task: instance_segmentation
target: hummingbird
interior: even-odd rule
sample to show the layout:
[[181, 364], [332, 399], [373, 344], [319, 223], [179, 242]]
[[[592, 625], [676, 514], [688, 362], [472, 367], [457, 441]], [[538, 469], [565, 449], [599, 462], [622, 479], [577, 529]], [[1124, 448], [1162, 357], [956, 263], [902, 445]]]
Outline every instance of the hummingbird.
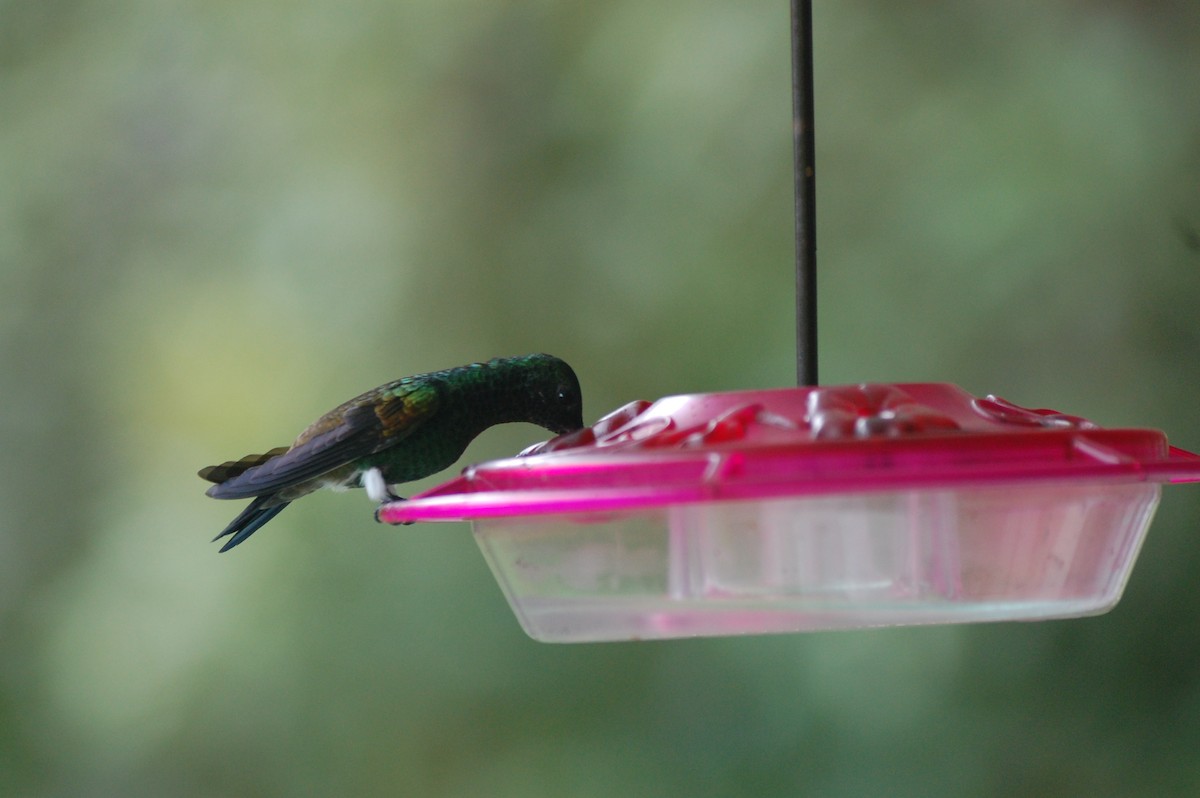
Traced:
[[496, 359], [398, 379], [355, 397], [324, 414], [300, 434], [291, 445], [201, 469], [198, 476], [214, 484], [206, 494], [217, 499], [254, 499], [213, 541], [231, 536], [219, 551], [224, 552], [243, 542], [293, 501], [320, 488], [339, 490], [363, 486], [371, 500], [380, 503], [402, 499], [389, 486], [426, 477], [453, 464], [480, 433], [496, 424], [528, 421], [559, 435], [583, 428], [581, 387], [574, 372], [565, 361], [547, 354], [528, 355]]

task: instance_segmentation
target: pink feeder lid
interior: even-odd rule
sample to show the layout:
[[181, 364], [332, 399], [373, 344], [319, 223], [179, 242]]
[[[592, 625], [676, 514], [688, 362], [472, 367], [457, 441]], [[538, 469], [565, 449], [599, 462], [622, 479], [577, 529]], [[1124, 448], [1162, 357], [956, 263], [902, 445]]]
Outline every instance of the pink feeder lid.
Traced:
[[389, 523], [462, 520], [508, 516], [605, 513], [699, 502], [768, 499], [836, 493], [1062, 481], [1200, 482], [1200, 456], [1169, 446], [1164, 432], [1148, 429], [1104, 429], [1084, 419], [1044, 409], [1025, 409], [996, 397], [977, 398], [950, 383], [872, 384], [684, 395], [632, 402], [606, 415], [590, 427], [532, 446], [516, 457], [470, 466], [458, 477], [410, 499], [381, 507], [379, 520]]

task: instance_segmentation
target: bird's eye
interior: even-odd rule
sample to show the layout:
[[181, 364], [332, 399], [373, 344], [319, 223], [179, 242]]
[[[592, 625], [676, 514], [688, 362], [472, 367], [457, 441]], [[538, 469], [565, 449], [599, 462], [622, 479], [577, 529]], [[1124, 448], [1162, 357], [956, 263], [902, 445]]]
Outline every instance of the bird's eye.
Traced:
[[574, 393], [572, 389], [566, 386], [561, 386], [558, 390], [556, 398], [560, 404], [571, 404], [574, 400]]

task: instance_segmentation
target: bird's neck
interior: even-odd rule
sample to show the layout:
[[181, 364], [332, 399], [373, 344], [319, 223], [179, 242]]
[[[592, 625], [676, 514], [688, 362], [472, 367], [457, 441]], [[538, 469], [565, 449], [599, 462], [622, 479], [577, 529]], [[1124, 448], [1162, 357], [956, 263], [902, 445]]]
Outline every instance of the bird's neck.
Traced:
[[529, 421], [529, 393], [531, 389], [531, 374], [517, 360], [496, 360], [459, 367], [448, 372], [445, 384], [449, 395], [447, 405], [453, 408], [465, 430], [469, 430], [472, 438], [491, 426], [502, 423]]

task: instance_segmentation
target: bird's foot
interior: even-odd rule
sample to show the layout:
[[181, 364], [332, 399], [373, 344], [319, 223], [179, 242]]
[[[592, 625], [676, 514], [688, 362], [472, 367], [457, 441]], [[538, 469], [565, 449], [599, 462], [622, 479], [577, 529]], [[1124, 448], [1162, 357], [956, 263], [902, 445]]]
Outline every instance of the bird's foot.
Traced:
[[[360, 480], [369, 497], [379, 505], [375, 512], [375, 521], [381, 522], [380, 513], [384, 506], [393, 502], [406, 501], [406, 499], [393, 492], [378, 468], [370, 468], [363, 472]], [[405, 526], [413, 522], [404, 522]]]
[[[396, 501], [406, 501], [407, 499], [391, 493], [389, 491], [389, 500], [382, 503], [375, 510], [374, 516], [377, 523], [383, 523], [383, 522], [380, 516], [381, 512], [388, 503]], [[399, 525], [410, 525], [414, 523], [413, 521], [404, 521]]]
[[393, 493], [383, 476], [379, 468], [372, 467], [363, 472], [360, 478], [360, 483], [367, 493], [370, 499], [378, 504], [402, 499]]

